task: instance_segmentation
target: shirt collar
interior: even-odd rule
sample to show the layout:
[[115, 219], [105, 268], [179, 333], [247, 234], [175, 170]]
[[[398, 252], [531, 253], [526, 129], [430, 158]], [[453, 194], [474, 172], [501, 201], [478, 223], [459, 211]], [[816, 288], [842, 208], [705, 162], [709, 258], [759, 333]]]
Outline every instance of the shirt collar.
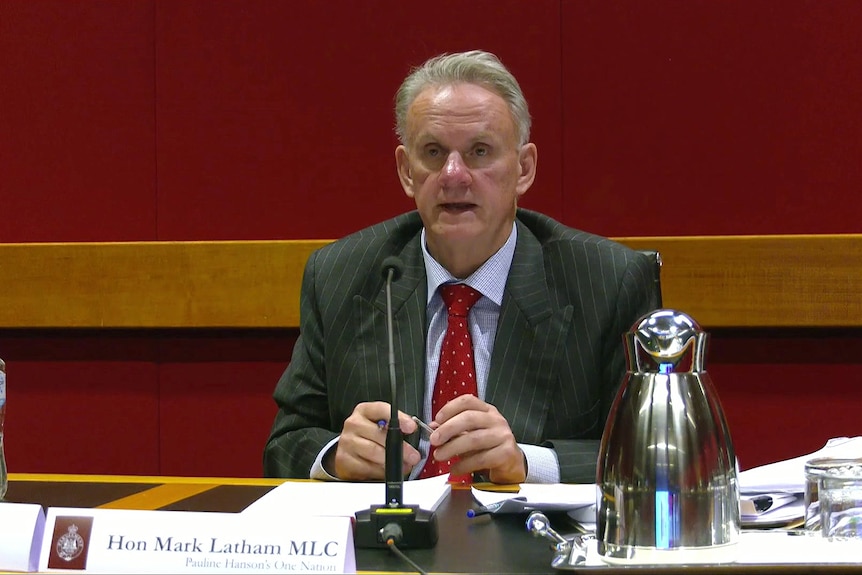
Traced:
[[472, 274], [463, 281], [455, 277], [429, 254], [426, 244], [426, 232], [423, 227], [421, 234], [421, 244], [426, 273], [429, 303], [441, 284], [462, 282], [472, 287], [499, 306], [501, 305], [506, 282], [513, 258], [517, 239], [517, 226], [513, 223], [512, 230], [505, 244]]

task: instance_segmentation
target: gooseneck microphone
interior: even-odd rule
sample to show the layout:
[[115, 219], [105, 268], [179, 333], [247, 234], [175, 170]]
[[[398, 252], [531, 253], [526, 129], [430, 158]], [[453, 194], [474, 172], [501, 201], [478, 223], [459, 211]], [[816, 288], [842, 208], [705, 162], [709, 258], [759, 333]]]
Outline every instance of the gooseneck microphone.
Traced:
[[391, 409], [385, 447], [385, 465], [386, 499], [387, 505], [392, 508], [402, 507], [403, 499], [403, 451], [402, 447], [403, 435], [400, 429], [397, 406], [398, 392], [398, 387], [396, 382], [393, 327], [393, 318], [391, 298], [391, 284], [400, 278], [403, 272], [403, 265], [400, 259], [395, 256], [389, 256], [383, 261], [382, 269], [386, 283], [386, 311], [388, 346], [388, 360], [390, 387]]
[[397, 256], [389, 256], [383, 260], [381, 271], [385, 279], [387, 327], [391, 409], [385, 445], [385, 505], [372, 505], [369, 509], [356, 512], [354, 540], [357, 548], [383, 548], [395, 545], [405, 548], [429, 548], [434, 546], [438, 539], [437, 516], [431, 511], [420, 509], [417, 505], [403, 505], [403, 437], [398, 417], [398, 390], [395, 367], [393, 316], [391, 297], [392, 283], [400, 278], [404, 267], [402, 262]]

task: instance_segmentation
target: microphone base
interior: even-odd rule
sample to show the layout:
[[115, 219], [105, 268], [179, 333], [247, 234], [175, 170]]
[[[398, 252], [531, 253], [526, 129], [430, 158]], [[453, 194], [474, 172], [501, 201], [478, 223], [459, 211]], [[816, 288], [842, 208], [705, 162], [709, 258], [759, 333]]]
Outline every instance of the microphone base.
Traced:
[[383, 532], [385, 528], [390, 528], [397, 525], [403, 534], [396, 542], [399, 548], [431, 548], [435, 546], [438, 540], [438, 526], [437, 517], [434, 512], [421, 509], [415, 505], [404, 505], [394, 508], [381, 505], [374, 505], [369, 509], [360, 511], [355, 513], [354, 542], [356, 548], [388, 548], [386, 537]]

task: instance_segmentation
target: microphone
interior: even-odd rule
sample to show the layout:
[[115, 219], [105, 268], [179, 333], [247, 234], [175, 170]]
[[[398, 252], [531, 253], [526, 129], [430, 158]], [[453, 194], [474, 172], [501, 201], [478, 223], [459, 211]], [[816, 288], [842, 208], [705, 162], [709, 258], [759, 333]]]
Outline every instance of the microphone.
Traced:
[[403, 437], [398, 418], [398, 387], [396, 383], [391, 286], [402, 275], [404, 266], [399, 257], [390, 256], [384, 259], [381, 270], [385, 279], [389, 377], [390, 381], [391, 410], [385, 445], [385, 491], [386, 503], [382, 505], [372, 505], [369, 509], [356, 512], [354, 540], [356, 548], [385, 548], [393, 544], [405, 548], [432, 548], [438, 540], [437, 516], [434, 512], [421, 509], [416, 505], [403, 505]]

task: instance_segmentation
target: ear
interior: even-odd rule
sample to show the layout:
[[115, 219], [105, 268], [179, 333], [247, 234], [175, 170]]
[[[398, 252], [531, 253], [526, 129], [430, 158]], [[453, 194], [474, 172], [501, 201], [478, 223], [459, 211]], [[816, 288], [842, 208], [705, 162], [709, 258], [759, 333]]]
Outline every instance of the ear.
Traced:
[[516, 187], [516, 191], [518, 196], [524, 195], [531, 186], [536, 176], [537, 160], [537, 149], [534, 143], [527, 143], [520, 148], [519, 155], [519, 162], [520, 172]]
[[410, 166], [410, 160], [406, 149], [403, 145], [399, 145], [396, 149], [395, 154], [396, 164], [398, 176], [406, 195], [411, 198], [414, 198], [412, 170]]

